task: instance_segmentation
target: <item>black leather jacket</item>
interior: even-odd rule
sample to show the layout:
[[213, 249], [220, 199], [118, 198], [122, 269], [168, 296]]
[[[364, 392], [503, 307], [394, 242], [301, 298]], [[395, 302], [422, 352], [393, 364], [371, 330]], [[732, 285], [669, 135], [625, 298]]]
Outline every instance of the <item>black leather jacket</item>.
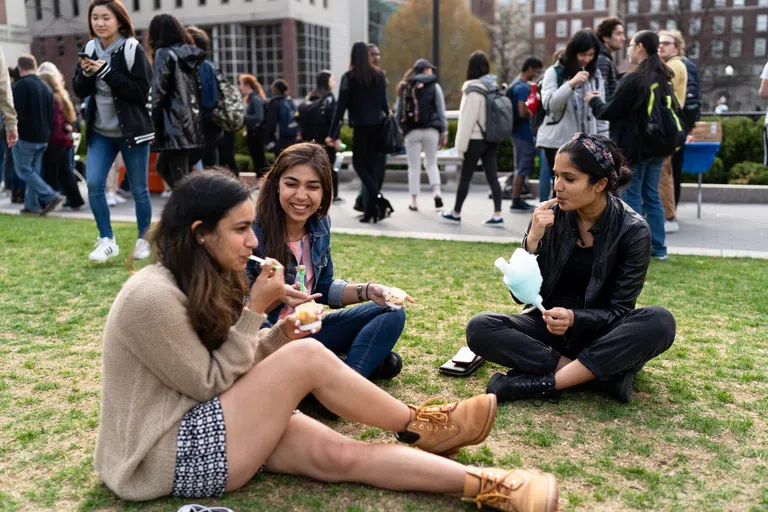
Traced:
[[[650, 228], [644, 219], [618, 198], [609, 195], [608, 205], [602, 215], [589, 231], [593, 235], [595, 260], [592, 267], [592, 274], [585, 293], [584, 309], [574, 309], [574, 325], [566, 332], [565, 339], [593, 340], [603, 334], [608, 328], [635, 308], [636, 300], [642, 290], [650, 260], [651, 250]], [[536, 251], [543, 279], [541, 294], [545, 301], [554, 288], [578, 240], [577, 212], [573, 211], [563, 211], [555, 204], [555, 221], [553, 226], [547, 229]], [[530, 222], [522, 243], [525, 248], [531, 226]]]
[[204, 145], [204, 136], [202, 130], [200, 102], [200, 87], [198, 69], [205, 57], [202, 51], [189, 45], [176, 45], [171, 47], [156, 49], [154, 57], [152, 88], [152, 120], [154, 124], [156, 137], [154, 149], [158, 151], [202, 148]]

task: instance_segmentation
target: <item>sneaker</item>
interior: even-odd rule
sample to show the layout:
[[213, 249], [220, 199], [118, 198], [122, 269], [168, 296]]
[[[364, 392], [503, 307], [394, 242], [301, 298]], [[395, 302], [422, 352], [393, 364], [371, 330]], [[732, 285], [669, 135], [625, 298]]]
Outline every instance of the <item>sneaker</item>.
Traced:
[[665, 234], [666, 233], [676, 233], [680, 231], [680, 227], [678, 222], [675, 218], [671, 220], [665, 220], [664, 227]]
[[[427, 452], [448, 456], [455, 454], [462, 447], [479, 444], [486, 439], [495, 421], [497, 406], [497, 396], [490, 394], [476, 396], [464, 401], [452, 403], [439, 399], [431, 399], [418, 407], [408, 406], [411, 410], [411, 416], [406, 431], [395, 434], [399, 441], [411, 444]], [[440, 403], [427, 405], [435, 401]]]
[[484, 506], [504, 511], [547, 512], [556, 512], [558, 507], [558, 490], [557, 481], [554, 475], [534, 470], [508, 470], [493, 468], [485, 468], [469, 467], [465, 478], [464, 495], [462, 501], [474, 503], [480, 508]]
[[30, 210], [25, 207], [18, 212], [22, 215], [39, 215], [40, 213], [40, 211], [36, 211]]
[[499, 403], [510, 401], [533, 398], [548, 399], [556, 396], [554, 372], [547, 374], [529, 374], [513, 370], [505, 375], [501, 373], [496, 373], [490, 380], [487, 387], [487, 393], [492, 393], [496, 395]]
[[393, 351], [377, 366], [369, 376], [369, 380], [390, 380], [399, 375], [402, 369], [402, 358], [398, 353]]
[[112, 207], [117, 205], [117, 197], [115, 193], [113, 192], [106, 192], [105, 195], [108, 206]]
[[435, 196], [434, 199], [435, 208], [439, 210], [440, 209], [442, 209], [444, 205], [443, 204], [442, 198], [439, 196]]
[[130, 199], [132, 198], [132, 194], [129, 190], [125, 190], [121, 188], [118, 188], [115, 192], [118, 197], [126, 199]]
[[530, 205], [526, 202], [520, 198], [520, 199], [513, 200], [513, 202], [510, 208], [510, 212], [515, 213], [531, 213], [535, 208], [534, 206]]
[[602, 384], [602, 387], [607, 394], [622, 403], [629, 403], [631, 399], [636, 373], [634, 372], [625, 372]]
[[116, 193], [114, 195], [114, 198], [116, 202], [116, 204], [124, 204], [128, 201], [120, 195]]
[[656, 256], [654, 254], [653, 258], [659, 261], [665, 262], [669, 260], [669, 259], [668, 255], [664, 255]]
[[119, 253], [119, 248], [114, 238], [108, 238], [104, 237], [96, 240], [98, 241], [94, 244], [96, 248], [90, 253], [89, 260], [94, 261], [105, 261], [110, 258], [117, 256]]
[[140, 238], [136, 240], [135, 248], [133, 252], [133, 260], [140, 260], [148, 258], [151, 254], [151, 250], [150, 245], [147, 240]]
[[58, 205], [64, 201], [65, 197], [59, 194], [58, 193], [55, 197], [43, 205], [43, 206], [39, 213], [42, 217], [54, 210]]
[[462, 217], [453, 215], [453, 212], [441, 212], [440, 217], [443, 219], [459, 223], [461, 222], [461, 218]]
[[172, 191], [169, 189], [163, 191], [160, 196], [162, 198], [166, 198], [166, 199], [171, 197]]
[[503, 227], [504, 225], [504, 221], [502, 217], [497, 218], [493, 216], [483, 222], [483, 225], [491, 227]]
[[332, 202], [336, 203], [345, 201], [343, 200], [345, 199], [339, 196], [337, 196], [332, 199]]

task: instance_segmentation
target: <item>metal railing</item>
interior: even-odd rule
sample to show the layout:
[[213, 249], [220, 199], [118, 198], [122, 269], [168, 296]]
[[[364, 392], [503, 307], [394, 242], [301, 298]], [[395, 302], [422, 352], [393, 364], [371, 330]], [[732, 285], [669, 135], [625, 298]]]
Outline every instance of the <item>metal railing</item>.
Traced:
[[[767, 111], [731, 111], [721, 114], [717, 114], [714, 112], [710, 111], [708, 112], [702, 112], [701, 115], [703, 116], [736, 117], [740, 116], [756, 118], [766, 116]], [[446, 110], [446, 120], [458, 120], [459, 114], [459, 110]]]

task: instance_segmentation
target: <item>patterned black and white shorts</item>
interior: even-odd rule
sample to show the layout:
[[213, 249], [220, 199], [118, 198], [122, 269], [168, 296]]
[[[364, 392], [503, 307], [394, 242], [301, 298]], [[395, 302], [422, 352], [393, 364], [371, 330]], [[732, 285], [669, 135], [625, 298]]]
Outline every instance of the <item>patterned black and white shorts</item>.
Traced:
[[226, 454], [226, 437], [225, 424], [219, 398], [215, 397], [209, 401], [198, 404], [187, 412], [181, 420], [177, 440], [177, 453], [174, 479], [171, 495], [175, 497], [193, 498], [214, 497], [221, 496], [225, 490], [228, 478], [228, 468]]

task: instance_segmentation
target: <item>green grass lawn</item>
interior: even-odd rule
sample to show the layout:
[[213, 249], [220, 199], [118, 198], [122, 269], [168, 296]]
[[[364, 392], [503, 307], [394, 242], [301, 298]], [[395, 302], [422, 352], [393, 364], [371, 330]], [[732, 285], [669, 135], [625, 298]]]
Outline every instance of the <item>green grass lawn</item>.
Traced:
[[[590, 391], [566, 393], [558, 404], [521, 402], [500, 407], [495, 427], [484, 446], [461, 450], [457, 458], [465, 464], [536, 467], [558, 475], [562, 510], [768, 510], [768, 261], [672, 256], [668, 263], [653, 262], [639, 305], [662, 305], [674, 312], [679, 330], [673, 347], [639, 373], [633, 403], [623, 406]], [[129, 274], [122, 259], [98, 265], [86, 260], [96, 233], [94, 222], [0, 216], [0, 510], [57, 510], [107, 508], [176, 510], [183, 500], [161, 500], [144, 504], [121, 503], [95, 476], [92, 455], [99, 421], [101, 333], [112, 300]], [[510, 256], [514, 246], [359, 237], [335, 235], [334, 260], [338, 277], [397, 284], [420, 300], [409, 311], [406, 329], [398, 347], [406, 362], [401, 376], [383, 386], [394, 395], [413, 404], [438, 394], [456, 400], [484, 391], [487, 380], [498, 368], [488, 363], [467, 380], [441, 376], [435, 369], [464, 343], [464, 326], [471, 315], [486, 310], [517, 312], [492, 263], [499, 256]], [[382, 491], [359, 485], [327, 485], [298, 478], [265, 475], [256, 477], [246, 488], [217, 500], [199, 500], [240, 510], [473, 510], [453, 497]], [[342, 420], [329, 424], [352, 437], [377, 442], [394, 442], [391, 434]], [[116, 234], [125, 252], [132, 246], [135, 226], [118, 224]]]

